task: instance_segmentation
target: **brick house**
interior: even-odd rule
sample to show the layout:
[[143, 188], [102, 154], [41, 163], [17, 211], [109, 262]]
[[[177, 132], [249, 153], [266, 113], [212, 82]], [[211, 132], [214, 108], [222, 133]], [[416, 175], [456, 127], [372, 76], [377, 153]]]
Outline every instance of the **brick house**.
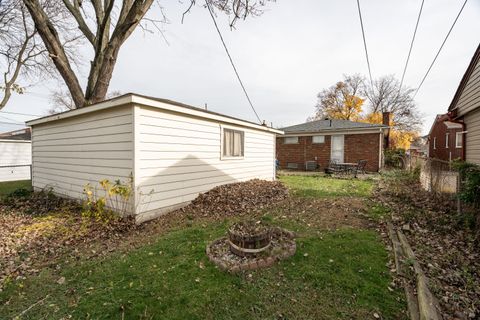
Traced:
[[[387, 144], [389, 127], [386, 125], [355, 122], [346, 120], [324, 119], [283, 128], [284, 135], [277, 135], [276, 150], [276, 156], [280, 168], [306, 170], [306, 162], [315, 162], [317, 167], [322, 170], [328, 166], [331, 158], [343, 163], [355, 163], [361, 160], [367, 160], [366, 170], [377, 172], [383, 165], [383, 151]], [[388, 123], [389, 114], [387, 114], [384, 123]]]
[[428, 135], [428, 157], [434, 158], [446, 161], [450, 161], [456, 159], [460, 159], [464, 160], [463, 135], [463, 128], [462, 124], [450, 121], [447, 114], [437, 115]]

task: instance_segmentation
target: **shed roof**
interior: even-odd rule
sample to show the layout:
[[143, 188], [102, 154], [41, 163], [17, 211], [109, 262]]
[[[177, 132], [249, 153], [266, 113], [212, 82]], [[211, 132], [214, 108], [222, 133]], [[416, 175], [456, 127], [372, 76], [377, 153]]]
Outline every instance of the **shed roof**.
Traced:
[[389, 128], [388, 126], [380, 124], [373, 124], [360, 122], [356, 122], [347, 120], [329, 119], [325, 119], [323, 120], [318, 120], [295, 125], [287, 127], [281, 128], [285, 133], [310, 133], [328, 131], [351, 130], [360, 130], [378, 128]]
[[123, 95], [82, 108], [71, 110], [56, 114], [36, 119], [26, 122], [27, 125], [31, 126], [81, 115], [107, 109], [132, 103], [175, 112], [197, 117], [204, 118], [227, 123], [239, 125], [273, 133], [282, 134], [282, 131], [263, 125], [249, 121], [225, 115], [202, 108], [196, 107], [171, 100], [146, 96], [132, 93], [128, 93]]

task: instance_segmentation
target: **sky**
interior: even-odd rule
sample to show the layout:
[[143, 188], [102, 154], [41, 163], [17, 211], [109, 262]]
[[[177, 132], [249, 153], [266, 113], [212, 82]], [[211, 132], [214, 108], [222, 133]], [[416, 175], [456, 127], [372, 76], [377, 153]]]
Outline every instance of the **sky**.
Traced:
[[[368, 74], [356, 0], [323, 1], [315, 0], [278, 0], [267, 5], [263, 15], [238, 22], [233, 30], [229, 27], [228, 17], [219, 13], [217, 21], [237, 68], [260, 118], [278, 127], [301, 123], [314, 113], [317, 93], [341, 80], [344, 74]], [[257, 121], [244, 95], [217, 34], [207, 9], [197, 4], [181, 23], [182, 14], [188, 6], [189, 0], [162, 2], [169, 23], [163, 26], [163, 36], [158, 32], [150, 32], [137, 28], [121, 49], [109, 91], [131, 92], [169, 99], [201, 107], [207, 104], [209, 110], [253, 121]], [[427, 134], [436, 114], [445, 113], [480, 40], [480, 0], [469, 0], [465, 8], [428, 77], [416, 97], [416, 102], [424, 120], [423, 132]], [[361, 6], [373, 79], [391, 74], [401, 77], [422, 0], [361, 0]], [[426, 0], [404, 83], [408, 87], [416, 88], [427, 70], [462, 5], [464, 0]], [[3, 111], [41, 115], [45, 115], [52, 106], [49, 98], [50, 92], [59, 86], [58, 81], [43, 81], [27, 89], [27, 93], [14, 96]], [[0, 113], [0, 132], [23, 127], [5, 122], [21, 122], [35, 117]], [[161, 17], [159, 7], [153, 7], [146, 16], [156, 19]], [[83, 58], [87, 63], [93, 54], [88, 46], [78, 51], [85, 53]], [[81, 83], [85, 85], [88, 72], [86, 63], [80, 74]]]

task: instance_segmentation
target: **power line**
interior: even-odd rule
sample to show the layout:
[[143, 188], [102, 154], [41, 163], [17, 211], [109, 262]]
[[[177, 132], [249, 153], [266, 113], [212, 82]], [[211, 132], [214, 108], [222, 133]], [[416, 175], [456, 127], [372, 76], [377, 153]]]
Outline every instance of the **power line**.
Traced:
[[0, 116], [0, 118], [7, 119], [5, 120], [16, 122], [20, 124], [21, 123], [23, 122], [21, 121], [20, 121], [10, 118], [2, 116]]
[[364, 47], [366, 55], [367, 65], [368, 66], [369, 76], [372, 88], [373, 88], [373, 83], [371, 70], [369, 58], [366, 41], [364, 29], [363, 22], [360, 5], [360, 0], [357, 0], [357, 4], [360, 21], [361, 25]]
[[11, 114], [16, 115], [31, 116], [40, 117], [41, 115], [30, 114], [24, 113], [12, 112], [0, 110], [0, 113]]
[[18, 123], [10, 122], [6, 122], [0, 121], [0, 124], [3, 124], [14, 125], [26, 127], [26, 126], [27, 125]]
[[218, 26], [212, 10], [207, 0], [205, 0], [205, 2], [213, 22], [221, 41], [230, 61], [235, 73], [238, 80], [249, 103], [255, 115], [260, 123], [262, 122], [255, 109], [251, 100], [241, 79], [231, 56], [225, 42]]
[[423, 8], [424, 4], [424, 0], [422, 0], [421, 6], [419, 11], [416, 23], [415, 28], [410, 46], [407, 58], [403, 72], [401, 79], [400, 85], [399, 87], [399, 91], [401, 90], [406, 72], [411, 54], [417, 31]]
[[468, 0], [465, 0], [451, 27], [450, 28], [438, 51], [436, 55], [423, 78], [413, 96], [414, 99], [415, 97], [422, 86], [429, 73], [433, 66], [440, 53], [450, 34], [454, 27], [464, 8]]

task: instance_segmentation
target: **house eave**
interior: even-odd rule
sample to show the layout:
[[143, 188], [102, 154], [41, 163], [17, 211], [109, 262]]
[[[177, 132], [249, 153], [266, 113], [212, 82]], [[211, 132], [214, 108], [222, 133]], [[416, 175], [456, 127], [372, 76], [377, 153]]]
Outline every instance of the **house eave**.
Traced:
[[384, 132], [384, 133], [390, 129], [390, 127], [382, 126], [377, 127], [360, 128], [340, 129], [329, 129], [318, 131], [314, 131], [306, 132], [302, 131], [292, 132], [286, 132], [283, 134], [277, 135], [280, 136], [286, 137], [291, 136], [303, 136], [322, 135], [326, 135], [349, 134], [358, 134], [377, 133]]
[[204, 111], [198, 108], [165, 99], [155, 99], [140, 95], [130, 93], [125, 95], [108, 100], [86, 107], [68, 111], [61, 113], [36, 119], [26, 122], [27, 126], [33, 126], [54, 121], [70, 118], [115, 107], [127, 105], [139, 105], [151, 107], [196, 117], [212, 120], [268, 132], [275, 134], [283, 134], [283, 131], [240, 119], [212, 112]]

